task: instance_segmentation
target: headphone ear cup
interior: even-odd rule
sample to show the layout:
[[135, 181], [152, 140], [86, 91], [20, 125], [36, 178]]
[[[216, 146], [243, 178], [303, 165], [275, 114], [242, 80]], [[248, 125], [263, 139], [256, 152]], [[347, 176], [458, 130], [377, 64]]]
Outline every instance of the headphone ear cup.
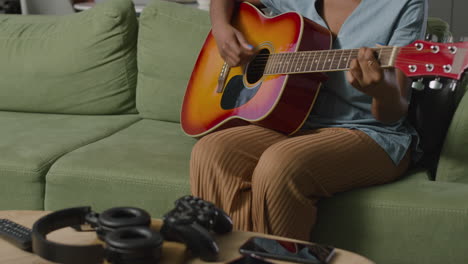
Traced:
[[106, 244], [106, 257], [109, 262], [115, 264], [149, 264], [158, 263], [159, 259], [161, 258], [163, 238], [160, 234], [146, 227], [128, 227], [124, 228], [121, 228], [110, 233], [106, 236], [104, 240]]
[[141, 209], [132, 207], [117, 207], [106, 210], [99, 215], [98, 222], [97, 235], [102, 241], [106, 235], [114, 230], [126, 227], [150, 227], [151, 223], [151, 216], [145, 211]]

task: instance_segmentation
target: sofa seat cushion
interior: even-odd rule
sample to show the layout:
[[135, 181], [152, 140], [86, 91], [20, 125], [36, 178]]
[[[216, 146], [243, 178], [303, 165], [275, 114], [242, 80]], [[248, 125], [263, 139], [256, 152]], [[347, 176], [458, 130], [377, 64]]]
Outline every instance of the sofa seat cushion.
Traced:
[[179, 124], [161, 121], [143, 119], [126, 129], [119, 132], [112, 136], [76, 150], [60, 158], [52, 167], [46, 177], [47, 181], [46, 186], [45, 209], [52, 210], [67, 207], [83, 205], [90, 205], [97, 210], [101, 210], [116, 206], [134, 206], [146, 209], [155, 217], [159, 217], [173, 207], [175, 199], [190, 193], [189, 180], [189, 162], [192, 145], [197, 141], [191, 138], [184, 136]]
[[152, 119], [179, 122], [180, 118], [180, 111], [186, 88], [196, 60], [208, 33], [211, 27], [208, 12], [191, 7], [160, 0], [155, 0], [143, 10], [140, 20], [140, 24], [138, 40], [138, 69], [139, 69], [136, 101], [138, 110], [143, 117]]
[[428, 181], [426, 173], [419, 172], [411, 174], [393, 183], [346, 192], [321, 201], [319, 205], [318, 222], [312, 234], [313, 241], [329, 244], [361, 254], [378, 263], [419, 264], [458, 263], [467, 263], [466, 245], [468, 216], [468, 185], [455, 183]]
[[63, 114], [110, 114], [135, 112], [135, 94], [137, 74], [136, 61], [136, 50], [138, 23], [131, 0], [112, 0], [98, 5], [94, 8], [80, 13], [62, 16], [34, 16], [0, 15], [0, 111], [37, 112]]
[[138, 116], [134, 115], [116, 116], [79, 116], [44, 114], [5, 112], [0, 112], [0, 191], [1, 195], [0, 204], [0, 210], [15, 209], [43, 209], [45, 175], [54, 161], [63, 155], [80, 147], [110, 135], [138, 120]]

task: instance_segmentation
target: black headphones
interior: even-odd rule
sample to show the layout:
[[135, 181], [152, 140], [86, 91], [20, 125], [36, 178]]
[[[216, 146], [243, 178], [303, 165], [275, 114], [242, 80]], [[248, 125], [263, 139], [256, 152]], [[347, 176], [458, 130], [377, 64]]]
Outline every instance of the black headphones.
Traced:
[[[98, 263], [102, 263], [105, 259], [113, 264], [149, 264], [158, 263], [161, 256], [163, 239], [159, 233], [150, 229], [151, 221], [151, 216], [145, 211], [141, 209], [129, 207], [118, 207], [109, 209], [99, 214], [92, 211], [90, 207], [77, 207], [57, 211], [42, 217], [34, 223], [32, 230], [32, 242], [33, 252], [45, 259], [55, 262], [67, 264]], [[87, 224], [96, 230], [99, 239], [105, 242], [104, 246], [99, 244], [82, 246], [69, 245], [53, 242], [46, 239], [46, 235], [51, 232], [66, 227], [75, 227]]]

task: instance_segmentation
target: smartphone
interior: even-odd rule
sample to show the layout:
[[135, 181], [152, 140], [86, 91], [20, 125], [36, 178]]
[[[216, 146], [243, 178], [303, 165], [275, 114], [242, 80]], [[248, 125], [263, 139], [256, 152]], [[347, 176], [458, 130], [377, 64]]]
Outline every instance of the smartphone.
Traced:
[[331, 246], [316, 244], [300, 243], [283, 240], [280, 240], [263, 237], [252, 237], [240, 247], [239, 252], [244, 255], [254, 255], [262, 257], [289, 261], [301, 263], [314, 264], [328, 264], [335, 254], [335, 248]]
[[272, 263], [265, 260], [263, 258], [257, 257], [253, 255], [245, 255], [230, 261], [224, 264], [272, 264]]

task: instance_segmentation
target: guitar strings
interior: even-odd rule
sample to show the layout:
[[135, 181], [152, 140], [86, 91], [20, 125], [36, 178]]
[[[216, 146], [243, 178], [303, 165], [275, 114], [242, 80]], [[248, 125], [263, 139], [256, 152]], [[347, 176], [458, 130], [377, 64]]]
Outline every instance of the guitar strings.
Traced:
[[[266, 67], [257, 66], [255, 66], [251, 68], [249, 67], [250, 70], [248, 72], [253, 74], [258, 73], [262, 73], [269, 72], [266, 74], [280, 74], [295, 73], [303, 71], [312, 73], [313, 72], [336, 71], [349, 70], [350, 68], [349, 66], [338, 68], [328, 68], [328, 69], [324, 67], [320, 70], [318, 66], [314, 69], [309, 67], [309, 69], [306, 67], [301, 66], [297, 67], [291, 67], [284, 69], [279, 67], [278, 69], [268, 69], [267, 71]], [[396, 60], [397, 62], [402, 63], [407, 63], [412, 65], [421, 66], [425, 67], [427, 64], [423, 62], [417, 62], [409, 60], [405, 60], [401, 59], [403, 60]], [[431, 64], [434, 66], [443, 66], [445, 65], [439, 64]], [[340, 65], [335, 65], [338, 66]], [[292, 70], [295, 69], [297, 70]]]
[[[272, 67], [280, 68], [278, 70], [282, 69], [283, 68], [290, 69], [299, 68], [300, 70], [311, 69], [318, 70], [321, 65], [323, 70], [328, 69], [326, 70], [337, 69], [349, 69], [349, 65], [346, 64], [347, 67], [341, 67], [341, 65], [346, 63], [334, 63], [329, 65], [323, 64], [313, 64], [307, 65], [309, 64], [295, 65], [285, 65], [287, 66], [281, 65], [273, 65]], [[429, 64], [424, 62], [412, 60], [402, 59], [398, 59], [394, 61], [397, 63], [401, 63], [405, 64], [405, 63], [418, 66], [425, 66]], [[249, 66], [249, 72], [255, 71], [256, 70], [261, 71], [266, 69], [267, 65], [268, 64], [255, 64], [251, 66]], [[431, 66], [437, 67], [441, 67], [445, 66], [445, 64], [431, 63]]]
[[[249, 68], [255, 68], [266, 67], [270, 62], [270, 65], [278, 67], [290, 67], [297, 66], [301, 67], [306, 66], [310, 64], [310, 66], [315, 65], [318, 67], [324, 64], [324, 67], [329, 63], [329, 67], [334, 66], [339, 66], [343, 64], [347, 65], [349, 61], [344, 62], [340, 61], [331, 61], [327, 63], [327, 61], [321, 60], [316, 60], [314, 63], [314, 60], [305, 60], [301, 61], [290, 61], [287, 63], [282, 63], [266, 61], [253, 61], [253, 64], [250, 65]], [[405, 63], [409, 63], [419, 65], [423, 65], [430, 64], [434, 66], [442, 66], [447, 65], [442, 63], [434, 63], [431, 61], [427, 61], [410, 59], [402, 58], [400, 59], [396, 58], [395, 62]]]
[[[305, 56], [306, 57], [309, 57], [319, 55], [323, 55], [324, 52], [318, 51], [315, 52], [310, 52], [310, 54], [301, 56], [302, 55], [289, 55], [292, 54], [297, 54], [297, 52], [293, 52], [289, 53], [288, 52], [282, 53], [278, 53], [263, 55], [259, 55], [255, 57], [254, 61], [260, 60], [281, 59], [287, 59], [285, 58], [280, 58], [283, 57], [290, 56], [292, 60], [303, 60]], [[417, 51], [413, 52], [400, 52], [396, 54], [403, 55], [408, 55], [419, 54], [423, 55], [431, 53], [434, 53], [431, 51]], [[335, 54], [335, 56], [337, 55], [340, 57], [353, 55], [355, 53], [353, 52], [349, 53]], [[380, 53], [380, 57], [382, 57], [382, 55], [391, 55], [392, 53], [393, 52], [383, 51], [384, 52]], [[445, 54], [452, 55], [450, 52], [441, 52], [441, 54]], [[329, 53], [327, 56], [330, 55]], [[306, 52], [303, 53], [306, 54]], [[325, 58], [320, 58], [323, 59]]]
[[[315, 58], [317, 54], [314, 54], [314, 58], [311, 60], [311, 54], [308, 54], [308, 56], [300, 56], [296, 55], [290, 56], [292, 58], [280, 58], [286, 56], [290, 54], [296, 54], [294, 53], [276, 53], [274, 54], [267, 54], [260, 59], [257, 60], [258, 56], [253, 60], [254, 66], [261, 67], [267, 66], [268, 62], [275, 64], [279, 64], [280, 67], [283, 67], [283, 61], [277, 62], [273, 60], [287, 60], [288, 64], [296, 66], [303, 67], [304, 63], [307, 65], [312, 61], [312, 63], [318, 63], [322, 64], [327, 62], [327, 57], [323, 58]], [[331, 62], [330, 66], [337, 64], [338, 66], [341, 65], [343, 56], [352, 56], [355, 50], [350, 51], [352, 52], [347, 52], [339, 54], [339, 61], [336, 61], [336, 53], [333, 57], [333, 59], [328, 59], [329, 62]], [[425, 64], [426, 62], [418, 60], [406, 59], [398, 59], [397, 57], [396, 61], [401, 62], [414, 62], [417, 64]], [[379, 56], [381, 60], [386, 56], [390, 55], [392, 54], [387, 52], [390, 50], [382, 50]], [[418, 54], [425, 53], [434, 53], [430, 50], [428, 51], [423, 51], [413, 52]], [[408, 52], [401, 52], [400, 50], [399, 54], [411, 54]], [[442, 64], [437, 64], [432, 63], [432, 65], [437, 66], [442, 66]], [[300, 63], [302, 65], [293, 65]], [[281, 55], [277, 58], [277, 54]], [[312, 52], [317, 53], [317, 50]], [[324, 51], [318, 51], [319, 53]], [[278, 66], [278, 65], [272, 65], [274, 66]], [[270, 56], [273, 55], [274, 57]]]
[[[259, 54], [256, 58], [267, 58], [271, 56], [287, 56], [291, 54], [296, 54], [292, 56], [295, 57], [300, 56], [299, 54], [305, 54], [301, 56], [309, 56], [319, 54], [322, 55], [328, 52], [327, 56], [328, 55], [335, 53], [335, 55], [341, 55], [340, 52], [344, 55], [345, 54], [349, 55], [354, 53], [358, 54], [359, 50], [357, 49], [346, 49], [344, 50], [325, 50], [309, 51], [287, 52], [282, 53], [264, 54]], [[402, 47], [397, 49], [397, 53], [402, 55], [411, 54], [427, 54], [427, 53], [439, 54], [439, 53], [444, 54], [452, 55], [450, 50], [441, 50], [437, 53], [436, 53], [431, 49], [423, 49], [419, 51], [414, 48], [408, 48]], [[380, 54], [385, 53], [391, 53], [395, 52], [393, 48], [383, 48], [381, 49], [374, 49], [374, 51], [379, 51]]]
[[[254, 67], [263, 67], [267, 66], [269, 62], [271, 63], [269, 64], [274, 66], [281, 67], [286, 67], [299, 66], [301, 67], [305, 65], [319, 65], [319, 66], [323, 65], [334, 66], [334, 65], [339, 66], [343, 64], [347, 64], [347, 62], [337, 61], [330, 61], [330, 64], [326, 61], [320, 60], [314, 62], [314, 60], [305, 60], [303, 61], [290, 61], [287, 63], [283, 63], [274, 62], [267, 61], [259, 62], [255, 61], [254, 63], [249, 66], [249, 68]], [[394, 62], [410, 63], [419, 65], [423, 65], [430, 64], [434, 66], [443, 66], [447, 64], [439, 63], [435, 63], [431, 61], [427, 61], [410, 59], [406, 59], [402, 58], [400, 59], [396, 58]]]
[[[293, 52], [289, 53], [262, 54], [257, 56], [253, 61], [254, 63], [251, 67], [251, 72], [255, 73], [275, 71], [282, 70], [280, 71], [295, 72], [291, 70], [295, 68], [298, 70], [306, 70], [310, 62], [309, 72], [314, 63], [317, 64], [314, 71], [318, 71], [318, 68], [323, 64], [322, 70], [325, 70], [325, 63], [330, 62], [329, 67], [341, 66], [343, 57], [349, 57], [353, 56], [357, 57], [359, 50], [357, 49], [351, 49], [349, 50], [329, 50], [325, 51], [321, 50], [317, 51], [301, 51], [299, 56], [298, 54]], [[432, 49], [422, 49], [420, 52], [413, 47], [402, 47], [397, 50], [398, 55], [411, 55], [416, 54], [420, 55], [429, 54], [435, 54]], [[375, 48], [374, 51], [379, 51], [379, 59], [382, 60], [386, 56], [392, 55], [394, 51], [394, 47], [389, 47], [385, 48]], [[394, 62], [405, 63], [416, 65], [426, 65], [425, 61], [416, 60], [407, 58], [397, 58]], [[444, 49], [439, 53], [443, 54], [454, 55], [449, 51]], [[426, 63], [430, 63], [434, 66], [444, 66], [441, 64], [428, 62]], [[327, 59], [331, 52], [333, 55], [333, 59]], [[347, 59], [345, 69], [349, 69], [348, 65], [349, 61]], [[341, 58], [336, 62], [337, 55]], [[318, 54], [320, 58], [316, 58]], [[284, 62], [284, 61], [286, 61], [286, 67]], [[324, 58], [322, 56], [326, 54]]]

